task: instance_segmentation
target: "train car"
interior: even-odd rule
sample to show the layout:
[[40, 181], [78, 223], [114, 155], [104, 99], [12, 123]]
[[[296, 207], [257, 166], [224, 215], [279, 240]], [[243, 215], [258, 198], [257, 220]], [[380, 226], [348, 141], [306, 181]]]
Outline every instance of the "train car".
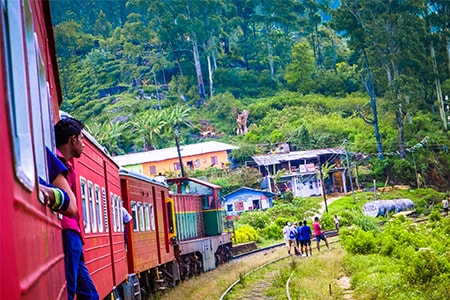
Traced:
[[[156, 291], [165, 289], [179, 279], [178, 268], [174, 254], [171, 240], [176, 226], [173, 224], [171, 199], [168, 198], [169, 192], [167, 184], [155, 180], [146, 176], [123, 169], [119, 171], [120, 177], [124, 204], [124, 208], [131, 212], [133, 219], [132, 225], [126, 227], [128, 264], [129, 278], [133, 278], [135, 274], [139, 275], [141, 289], [147, 294]], [[129, 285], [123, 287], [126, 300], [129, 294], [136, 294], [140, 292]]]
[[2, 38], [0, 45], [0, 60], [1, 64], [0, 79], [1, 84], [0, 93], [0, 162], [1, 192], [2, 206], [0, 210], [0, 299], [67, 299], [61, 229], [60, 221], [57, 215], [41, 202], [38, 193], [38, 176], [48, 179], [45, 158], [45, 146], [55, 149], [52, 131], [53, 120], [57, 120], [61, 94], [59, 83], [49, 5], [48, 1], [11, 1], [1, 0], [0, 31]]
[[174, 251], [180, 264], [180, 276], [184, 279], [200, 273], [214, 269], [219, 264], [226, 262], [232, 258], [232, 249], [231, 234], [223, 231], [223, 223], [224, 213], [221, 207], [220, 194], [221, 187], [195, 178], [173, 178], [166, 181], [173, 186], [172, 192], [170, 196], [174, 202], [177, 237]]
[[112, 159], [101, 145], [87, 132], [83, 130], [84, 140], [84, 148], [82, 156], [73, 162], [77, 174], [76, 193], [79, 210], [81, 231], [84, 242], [84, 253], [86, 265], [99, 294], [102, 299], [114, 292], [115, 288], [127, 277], [127, 263], [124, 242], [122, 217], [121, 210], [122, 204], [119, 173], [119, 167]]

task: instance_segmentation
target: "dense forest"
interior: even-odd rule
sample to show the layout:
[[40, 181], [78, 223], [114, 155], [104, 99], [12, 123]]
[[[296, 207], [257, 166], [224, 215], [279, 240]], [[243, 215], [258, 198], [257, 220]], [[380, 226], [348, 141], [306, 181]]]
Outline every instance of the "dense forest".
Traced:
[[[272, 151], [277, 143], [287, 142], [296, 150], [343, 146], [345, 142], [353, 164], [369, 166], [371, 176], [390, 182], [449, 189], [450, 163], [448, 127], [450, 84], [450, 2], [446, 0], [333, 0], [87, 0], [83, 1], [51, 0], [51, 6], [64, 101], [62, 109], [85, 122], [93, 135], [114, 155], [173, 146], [176, 134], [183, 143], [193, 143], [208, 139], [216, 139], [241, 146], [233, 155], [235, 161], [243, 163], [253, 154]], [[243, 111], [248, 112], [248, 132], [237, 132], [237, 119]]]

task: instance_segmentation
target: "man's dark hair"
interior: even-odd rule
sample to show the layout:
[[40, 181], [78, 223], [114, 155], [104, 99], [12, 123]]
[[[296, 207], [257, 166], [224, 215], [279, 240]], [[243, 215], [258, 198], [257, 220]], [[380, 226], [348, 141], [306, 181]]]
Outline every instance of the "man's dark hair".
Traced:
[[55, 124], [54, 128], [55, 132], [56, 146], [58, 147], [63, 145], [67, 143], [68, 142], [70, 137], [74, 135], [77, 136], [79, 135], [84, 127], [83, 123], [73, 118], [69, 117], [64, 117], [59, 121]]
[[307, 225], [307, 221], [305, 219], [303, 222], [304, 225]]

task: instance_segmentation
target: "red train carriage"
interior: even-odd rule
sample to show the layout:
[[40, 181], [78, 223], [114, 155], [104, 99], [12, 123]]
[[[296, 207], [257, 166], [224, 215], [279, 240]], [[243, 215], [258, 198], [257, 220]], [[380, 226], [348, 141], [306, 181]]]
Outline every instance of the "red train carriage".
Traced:
[[123, 228], [121, 209], [122, 203], [119, 177], [118, 173], [119, 167], [105, 151], [103, 147], [96, 142], [94, 138], [84, 131], [84, 148], [82, 156], [74, 162], [78, 178], [76, 188], [80, 218], [80, 225], [84, 242], [84, 249], [86, 265], [89, 271], [101, 298], [105, 297], [110, 294], [114, 286], [118, 285], [126, 278], [127, 270], [126, 252], [124, 247]]
[[[164, 183], [156, 181], [146, 176], [122, 169], [119, 173], [120, 175], [124, 207], [133, 215], [133, 223], [126, 227], [128, 251], [128, 265], [130, 274], [139, 274], [141, 285], [148, 292], [166, 288], [168, 284], [179, 278], [171, 240], [174, 232], [174, 224], [170, 223], [173, 219], [171, 211], [168, 211], [168, 207], [173, 207], [169, 198], [168, 200], [169, 193], [168, 186]], [[130, 287], [124, 286], [125, 294], [129, 293]]]
[[57, 215], [52, 212], [40, 202], [37, 191], [38, 175], [47, 179], [47, 171], [44, 155], [46, 146], [54, 149], [51, 131], [53, 123], [51, 119], [56, 119], [59, 106], [60, 94], [55, 53], [49, 6], [48, 1], [9, 1], [1, 0], [0, 29], [1, 38], [0, 47], [0, 60], [1, 64], [0, 79], [0, 148], [1, 206], [0, 213], [0, 299], [67, 299], [64, 271], [64, 260], [60, 222]]

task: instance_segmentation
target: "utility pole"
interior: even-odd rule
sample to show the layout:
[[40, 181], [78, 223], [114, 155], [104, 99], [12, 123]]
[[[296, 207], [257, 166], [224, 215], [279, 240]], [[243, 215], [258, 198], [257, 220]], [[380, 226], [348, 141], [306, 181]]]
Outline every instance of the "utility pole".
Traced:
[[343, 142], [344, 146], [344, 151], [345, 151], [347, 167], [349, 179], [352, 193], [353, 200], [356, 201], [355, 198], [353, 185], [352, 180], [352, 176], [349, 162], [347, 148], [346, 149], [347, 144], [347, 140], [345, 138]]
[[179, 161], [180, 166], [181, 170], [181, 177], [184, 178], [185, 178], [185, 173], [182, 160], [180, 149], [178, 135], [179, 137], [179, 131], [177, 127], [175, 130], [175, 138], [177, 150]]
[[326, 195], [326, 190], [323, 176], [322, 165], [320, 159], [320, 155], [319, 158], [319, 169], [321, 184], [322, 188], [322, 192], [325, 206], [326, 211], [328, 214], [328, 209]]

